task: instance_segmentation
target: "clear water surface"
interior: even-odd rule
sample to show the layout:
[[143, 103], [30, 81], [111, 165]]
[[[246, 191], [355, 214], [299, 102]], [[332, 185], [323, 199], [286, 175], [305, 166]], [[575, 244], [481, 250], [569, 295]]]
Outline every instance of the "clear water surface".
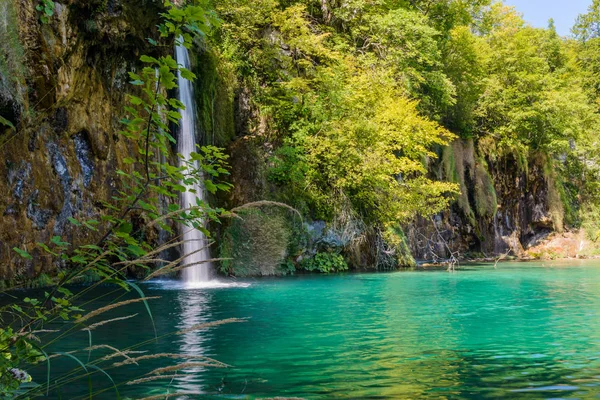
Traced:
[[[489, 399], [596, 398], [600, 392], [600, 261], [575, 263], [506, 263], [495, 269], [490, 266], [468, 266], [456, 273], [433, 271], [295, 277], [246, 281], [234, 287], [184, 289], [176, 283], [151, 283], [143, 287], [147, 296], [162, 296], [151, 303], [158, 336], [202, 322], [238, 317], [249, 321], [164, 338], [146, 347], [149, 351], [209, 356], [232, 366], [228, 369], [196, 368], [182, 371], [176, 379], [120, 386], [121, 396], [136, 398], [177, 391], [201, 392], [206, 394], [174, 398], [260, 398], [280, 396], [314, 399], [340, 398], [441, 399]], [[115, 309], [110, 318], [140, 313], [130, 320], [108, 324], [93, 333], [94, 339], [123, 350], [153, 336], [153, 329], [142, 303], [124, 308]], [[177, 363], [183, 360], [157, 359], [120, 369], [117, 382], [138, 378], [152, 369]], [[61, 343], [61, 351], [81, 349], [89, 345], [87, 332], [77, 332]], [[52, 365], [53, 374], [63, 373], [77, 366], [72, 360], [58, 359]], [[97, 373], [94, 377], [94, 388], [97, 392], [111, 385], [108, 379]], [[85, 396], [72, 386], [63, 389], [62, 398]], [[97, 399], [115, 399], [115, 392], [108, 390], [93, 397]], [[40, 370], [35, 379], [45, 380], [45, 371]]]

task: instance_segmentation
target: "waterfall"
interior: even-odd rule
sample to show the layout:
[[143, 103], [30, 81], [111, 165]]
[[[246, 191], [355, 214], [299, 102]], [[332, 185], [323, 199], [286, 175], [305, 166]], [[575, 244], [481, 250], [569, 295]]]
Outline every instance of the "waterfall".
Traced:
[[[182, 271], [183, 279], [186, 283], [196, 283], [209, 281], [211, 277], [211, 264], [205, 261], [210, 259], [209, 250], [206, 246], [208, 242], [205, 236], [200, 230], [181, 224], [180, 229], [184, 243], [182, 247], [183, 255], [187, 255], [182, 261], [182, 265], [198, 264], [187, 268]], [[189, 80], [185, 79], [178, 72], [179, 100], [185, 105], [185, 110], [179, 110], [181, 115], [177, 145], [179, 153], [186, 159], [190, 159], [190, 153], [196, 151], [196, 123], [193, 85]], [[205, 192], [204, 184], [195, 184], [180, 195], [181, 206], [185, 208], [196, 204], [196, 199], [204, 200]], [[179, 43], [176, 47], [176, 59], [179, 65], [189, 70], [190, 66], [188, 50]]]

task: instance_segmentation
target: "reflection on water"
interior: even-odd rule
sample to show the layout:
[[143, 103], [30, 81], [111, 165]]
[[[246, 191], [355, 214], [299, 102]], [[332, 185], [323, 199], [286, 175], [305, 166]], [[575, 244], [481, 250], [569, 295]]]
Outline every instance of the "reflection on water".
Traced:
[[[212, 321], [212, 317], [210, 313], [210, 308], [211, 296], [210, 292], [205, 292], [197, 290], [180, 290], [177, 295], [177, 300], [180, 306], [180, 316], [176, 330], [184, 330], [199, 324]], [[208, 330], [204, 329], [186, 333], [177, 337], [179, 349], [179, 353], [183, 355], [200, 356], [205, 356], [206, 352], [206, 346], [211, 344], [207, 342], [206, 331]], [[202, 392], [202, 378], [205, 368], [201, 367], [195, 367], [180, 371], [181, 375], [177, 377], [175, 386], [183, 391], [194, 392]]]

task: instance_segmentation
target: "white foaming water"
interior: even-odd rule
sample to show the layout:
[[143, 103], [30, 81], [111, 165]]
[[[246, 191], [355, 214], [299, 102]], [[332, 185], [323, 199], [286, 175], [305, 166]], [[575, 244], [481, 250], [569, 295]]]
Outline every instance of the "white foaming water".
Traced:
[[[182, 249], [183, 254], [187, 255], [182, 261], [182, 265], [193, 265], [182, 270], [183, 281], [192, 285], [209, 282], [211, 278], [212, 266], [210, 262], [210, 254], [207, 246], [208, 242], [204, 234], [200, 230], [180, 224], [180, 229], [182, 233], [183, 244]], [[190, 159], [190, 154], [196, 151], [196, 126], [195, 109], [192, 83], [188, 80], [183, 78], [179, 71], [178, 75], [179, 99], [185, 106], [185, 110], [179, 110], [181, 115], [177, 145], [179, 153], [186, 159]], [[195, 184], [180, 196], [181, 206], [185, 208], [196, 205], [196, 199], [204, 200], [205, 189], [203, 184]], [[176, 48], [176, 59], [179, 65], [189, 70], [190, 66], [188, 50], [182, 45], [178, 44]], [[191, 188], [194, 192], [189, 192]]]
[[246, 288], [251, 286], [251, 283], [243, 282], [225, 281], [213, 280], [205, 282], [184, 282], [173, 280], [154, 280], [149, 282], [154, 288], [164, 290], [182, 290], [205, 289], [213, 289], [236, 288]]

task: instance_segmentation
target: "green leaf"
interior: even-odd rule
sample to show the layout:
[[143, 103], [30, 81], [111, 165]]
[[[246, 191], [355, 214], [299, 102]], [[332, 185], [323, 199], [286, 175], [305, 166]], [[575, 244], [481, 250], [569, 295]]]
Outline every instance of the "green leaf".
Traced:
[[154, 63], [158, 64], [159, 62], [156, 58], [146, 55], [142, 55], [139, 60], [145, 63]]
[[13, 250], [23, 258], [28, 259], [33, 259], [33, 257], [26, 251], [20, 249], [16, 247], [14, 247]]
[[70, 223], [76, 226], [81, 226], [81, 224], [77, 219], [70, 217], [67, 218]]
[[213, 194], [216, 193], [218, 187], [209, 180], [205, 180], [204, 183], [206, 190]]
[[[60, 236], [53, 236], [51, 239], [51, 243], [61, 247], [66, 247], [70, 245], [70, 244], [71, 243], [62, 241]], [[77, 223], [79, 222], [75, 220]]]
[[57, 256], [58, 256], [58, 254], [50, 250], [50, 249], [46, 244], [39, 242], [35, 243], [40, 247], [46, 252], [52, 255]]
[[172, 89], [176, 87], [177, 86], [175, 82], [175, 75], [171, 72], [169, 67], [165, 65], [164, 65], [159, 68], [160, 83], [161, 82], [163, 86], [167, 89]]
[[3, 125], [7, 126], [13, 129], [16, 129], [14, 125], [8, 120], [1, 116], [0, 117], [0, 124]]
[[190, 71], [185, 68], [181, 67], [180, 70], [181, 76], [185, 79], [192, 81], [196, 79], [196, 75]]
[[160, 58], [162, 59], [160, 60], [164, 62], [164, 65], [168, 66], [171, 69], [177, 69], [178, 67], [177, 61], [174, 59], [169, 55], [165, 57]]
[[125, 222], [119, 226], [118, 231], [119, 232], [128, 234], [132, 232], [133, 226], [131, 223]]
[[134, 105], [139, 105], [143, 103], [143, 100], [140, 98], [136, 96], [130, 95], [128, 95], [130, 103]]

